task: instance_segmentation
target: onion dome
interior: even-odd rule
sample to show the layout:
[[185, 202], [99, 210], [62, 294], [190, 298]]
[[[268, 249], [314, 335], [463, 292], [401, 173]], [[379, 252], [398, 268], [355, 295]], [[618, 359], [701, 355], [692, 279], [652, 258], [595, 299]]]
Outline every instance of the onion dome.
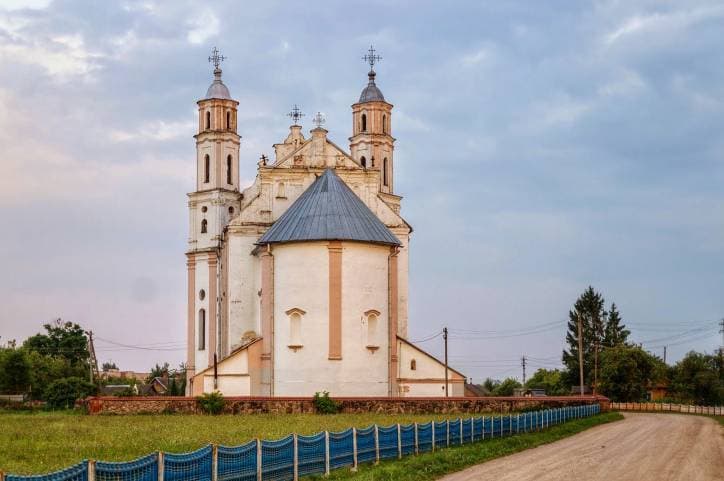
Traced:
[[222, 81], [221, 76], [222, 70], [217, 67], [214, 71], [215, 78], [213, 82], [209, 87], [206, 94], [205, 99], [231, 99], [230, 93], [228, 89]]
[[385, 101], [384, 97], [380, 89], [376, 86], [375, 82], [375, 78], [376, 74], [373, 69], [368, 72], [369, 83], [363, 90], [360, 96], [359, 103], [371, 102], [378, 101]]

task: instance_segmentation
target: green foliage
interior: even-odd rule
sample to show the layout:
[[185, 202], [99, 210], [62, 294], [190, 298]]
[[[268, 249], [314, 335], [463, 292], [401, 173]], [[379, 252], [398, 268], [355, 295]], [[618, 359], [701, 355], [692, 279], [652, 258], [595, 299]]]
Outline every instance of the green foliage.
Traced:
[[623, 345], [627, 342], [630, 331], [626, 329], [622, 322], [623, 322], [615, 303], [612, 303], [611, 307], [608, 313], [606, 324], [604, 330], [604, 334], [602, 342], [602, 347], [611, 347]]
[[633, 346], [620, 346], [607, 349], [601, 353], [601, 364], [599, 384], [600, 392], [616, 402], [636, 402], [645, 400], [648, 386], [655, 384], [658, 366], [663, 363], [657, 358], [648, 353], [639, 347]]
[[31, 384], [30, 364], [28, 360], [25, 352], [19, 349], [3, 349], [3, 353], [0, 357], [0, 392], [13, 393], [25, 393], [30, 388]]
[[170, 367], [168, 361], [162, 365], [157, 364], [151, 369], [148, 377], [147, 378], [147, 382], [151, 381], [156, 377], [162, 377], [160, 378], [168, 377], [169, 373], [169, 369]]
[[75, 377], [57, 379], [49, 384], [44, 393], [44, 398], [49, 408], [55, 409], [72, 408], [76, 400], [81, 399], [96, 393], [97, 388], [87, 380]]
[[316, 411], [321, 414], [335, 414], [339, 412], [341, 405], [328, 396], [330, 392], [324, 391], [321, 393], [317, 392], [314, 394], [313, 401]]
[[544, 389], [547, 395], [551, 396], [564, 395], [569, 394], [570, 389], [564, 380], [564, 375], [562, 371], [558, 369], [551, 369], [539, 368], [526, 382], [525, 387], [529, 389]]
[[515, 388], [521, 388], [522, 384], [514, 378], [506, 378], [496, 386], [492, 393], [493, 396], [513, 396]]
[[220, 414], [222, 412], [225, 405], [225, 400], [222, 394], [218, 391], [215, 391], [211, 393], [205, 393], [197, 397], [198, 402], [201, 409], [203, 413], [214, 415]]
[[488, 394], [493, 395], [494, 392], [496, 388], [500, 385], [500, 381], [495, 379], [490, 378], [486, 378], [482, 385], [483, 388]]
[[672, 368], [671, 395], [681, 402], [692, 403], [702, 405], [724, 405], [724, 361], [721, 354], [717, 355], [711, 355], [691, 351]]
[[29, 338], [23, 343], [23, 347], [28, 350], [32, 350], [44, 355], [64, 358], [68, 360], [71, 366], [83, 365], [87, 366], [89, 361], [88, 342], [84, 330], [77, 324], [69, 322], [64, 322], [59, 318], [53, 323], [44, 325], [47, 334], [38, 334]]
[[114, 362], [111, 362], [107, 361], [102, 364], [102, 371], [117, 370], [118, 368]]

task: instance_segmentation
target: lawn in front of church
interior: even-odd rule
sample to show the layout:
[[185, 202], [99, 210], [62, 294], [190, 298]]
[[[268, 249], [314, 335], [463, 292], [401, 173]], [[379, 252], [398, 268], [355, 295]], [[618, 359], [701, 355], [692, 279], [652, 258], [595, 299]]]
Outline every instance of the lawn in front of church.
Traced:
[[274, 415], [222, 415], [218, 416], [173, 414], [165, 415], [91, 416], [70, 412], [37, 412], [31, 413], [0, 411], [0, 470], [14, 474], [41, 474], [70, 466], [84, 459], [112, 461], [127, 461], [160, 450], [168, 452], [189, 452], [209, 443], [239, 445], [255, 438], [271, 440], [280, 438], [292, 433], [311, 434], [324, 430], [341, 431], [351, 427], [363, 428], [373, 424], [385, 425], [446, 419], [441, 415], [411, 415], [359, 414], [317, 415], [300, 414]]

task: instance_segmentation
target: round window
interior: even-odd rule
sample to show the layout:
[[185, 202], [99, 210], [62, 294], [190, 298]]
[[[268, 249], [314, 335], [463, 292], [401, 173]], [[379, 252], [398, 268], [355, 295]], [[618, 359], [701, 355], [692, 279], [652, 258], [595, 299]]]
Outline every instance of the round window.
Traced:
[[202, 206], [201, 211], [204, 213], [206, 213], [208, 209], [207, 208], [206, 206]]
[[203, 289], [199, 291], [199, 298], [200, 300], [204, 300], [206, 295], [205, 290], [204, 291]]

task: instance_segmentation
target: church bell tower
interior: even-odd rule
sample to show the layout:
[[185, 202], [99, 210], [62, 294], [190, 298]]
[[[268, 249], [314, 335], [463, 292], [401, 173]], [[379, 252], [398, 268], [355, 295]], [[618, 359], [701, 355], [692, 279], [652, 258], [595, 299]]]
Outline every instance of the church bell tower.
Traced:
[[386, 193], [393, 193], [393, 184], [394, 164], [393, 159], [395, 139], [391, 136], [391, 117], [393, 105], [386, 102], [382, 93], [375, 83], [376, 72], [374, 70], [374, 66], [381, 58], [372, 46], [363, 58], [371, 66], [368, 75], [368, 85], [363, 89], [359, 101], [352, 105], [353, 125], [353, 134], [350, 138], [350, 155], [366, 169], [380, 171], [380, 191]]

